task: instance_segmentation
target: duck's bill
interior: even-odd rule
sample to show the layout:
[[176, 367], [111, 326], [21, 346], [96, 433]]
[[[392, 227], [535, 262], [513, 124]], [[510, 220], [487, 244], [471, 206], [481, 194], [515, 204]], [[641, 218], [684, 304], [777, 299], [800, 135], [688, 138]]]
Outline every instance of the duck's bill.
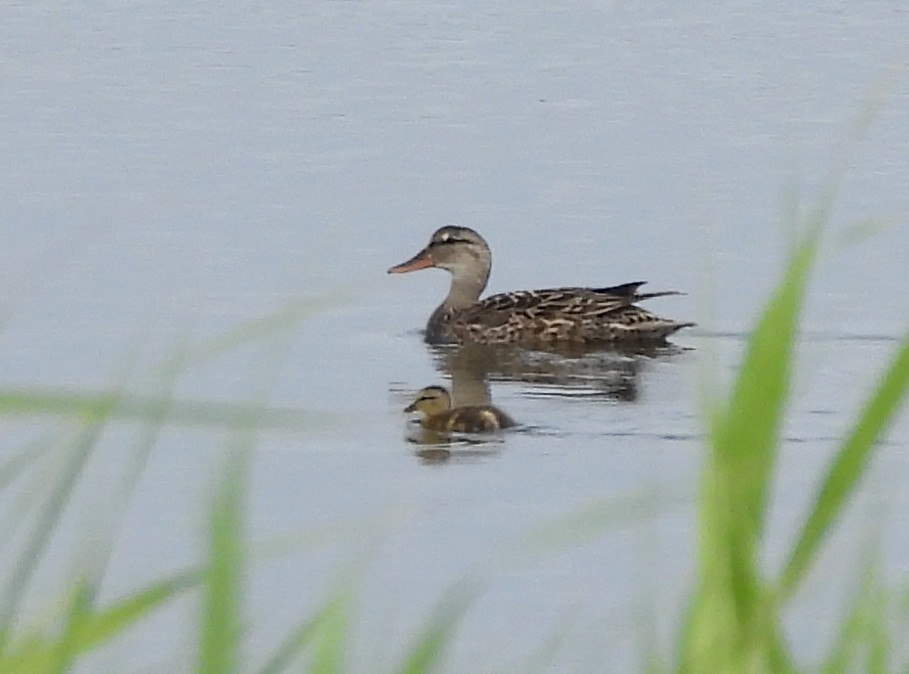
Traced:
[[414, 403], [412, 404], [407, 406], [404, 410], [405, 413], [410, 413], [416, 411], [416, 404]]
[[431, 255], [426, 248], [407, 261], [392, 267], [388, 271], [388, 273], [404, 273], [432, 267], [435, 263]]

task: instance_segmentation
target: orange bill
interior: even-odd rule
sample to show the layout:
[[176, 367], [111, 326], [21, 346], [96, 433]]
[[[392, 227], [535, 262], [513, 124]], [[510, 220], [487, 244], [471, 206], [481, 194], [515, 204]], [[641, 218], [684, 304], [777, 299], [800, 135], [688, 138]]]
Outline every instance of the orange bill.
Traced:
[[405, 273], [435, 266], [435, 263], [428, 249], [424, 249], [409, 260], [390, 268], [387, 273]]

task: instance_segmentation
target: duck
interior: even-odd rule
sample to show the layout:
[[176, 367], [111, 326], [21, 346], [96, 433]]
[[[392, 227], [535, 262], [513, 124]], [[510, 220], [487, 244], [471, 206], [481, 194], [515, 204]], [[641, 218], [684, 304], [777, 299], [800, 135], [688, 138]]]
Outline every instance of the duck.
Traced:
[[500, 293], [479, 299], [488, 284], [492, 261], [490, 247], [481, 235], [469, 227], [451, 225], [440, 228], [432, 234], [428, 245], [410, 259], [388, 269], [392, 275], [436, 267], [451, 273], [451, 285], [447, 296], [429, 317], [424, 337], [430, 344], [498, 344], [509, 343], [527, 346], [606, 343], [664, 343], [671, 334], [696, 324], [662, 318], [638, 306], [639, 302], [658, 297], [683, 294], [677, 291], [639, 292], [645, 282], [639, 281], [603, 288], [568, 287]]
[[491, 405], [475, 405], [452, 407], [451, 397], [447, 389], [441, 386], [429, 386], [418, 391], [413, 402], [403, 410], [408, 413], [415, 412], [422, 412], [421, 426], [430, 431], [442, 432], [485, 433], [494, 432], [515, 426], [516, 422], [506, 413]]

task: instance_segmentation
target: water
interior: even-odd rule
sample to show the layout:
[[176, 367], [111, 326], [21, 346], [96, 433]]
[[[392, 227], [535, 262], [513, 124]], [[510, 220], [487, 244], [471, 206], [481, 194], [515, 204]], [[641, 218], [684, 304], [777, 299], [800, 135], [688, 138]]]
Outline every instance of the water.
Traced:
[[[852, 154], [808, 307], [793, 417], [788, 422], [768, 562], [776, 564], [835, 442], [906, 327], [907, 176], [908, 78], [891, 68], [905, 63], [909, 15], [899, 2], [686, 6], [584, 3], [492, 9], [482, 4], [274, 3], [267, 6], [8, 4], [1, 9], [0, 133], [3, 248], [0, 257], [1, 354], [4, 386], [104, 387], [137, 358], [132, 386], [148, 391], [154, 366], [183, 339], [203, 340], [306, 296], [335, 298], [291, 334], [273, 382], [272, 403], [338, 415], [327, 431], [263, 435], [255, 455], [249, 525], [258, 544], [331, 530], [332, 543], [257, 563], [250, 601], [253, 653], [264, 652], [323, 597], [338, 569], [374, 541], [357, 629], [361, 670], [392, 660], [448, 584], [476, 571], [492, 582], [469, 615], [452, 658], [460, 671], [486, 671], [519, 661], [572, 615], [575, 626], [563, 661], [632, 663], [650, 610], [660, 636], [669, 640], [692, 567], [693, 497], [701, 454], [697, 388], [705, 355], [728, 380], [754, 316], [778, 275], [791, 233], [781, 223], [786, 190], [797, 180], [808, 201], [818, 194], [861, 110], [880, 98], [882, 109]], [[384, 270], [422, 248], [435, 227], [452, 222], [473, 226], [490, 241], [495, 259], [490, 291], [648, 279], [653, 289], [681, 289], [689, 295], [652, 302], [658, 314], [701, 323], [676, 339], [680, 353], [462, 368], [459, 385], [489, 387], [493, 400], [529, 428], [494, 443], [429, 456], [410, 441], [401, 411], [414, 390], [450, 379], [453, 365], [421, 342], [419, 330], [448, 287], [442, 271], [387, 278]], [[160, 438], [127, 512], [103, 589], [108, 599], [199, 559], [204, 506], [226, 442], [209, 432], [172, 429]], [[504, 550], [538, 524], [592, 501], [639, 492], [689, 496], [643, 524], [621, 523], [590, 543], [515, 564], [499, 563]], [[844, 542], [885, 511], [885, 559], [894, 577], [906, 568], [906, 421], [892, 432], [842, 533]], [[249, 400], [273, 357], [268, 349], [246, 348], [194, 367], [179, 384], [181, 397]], [[101, 658], [104, 664], [184, 658], [192, 642], [193, 605], [188, 602]], [[126, 426], [107, 436], [77, 499], [87, 513], [107, 511], [136, 434]], [[803, 638], [808, 652], [829, 636], [821, 616], [838, 608], [823, 588], [849, 571], [862, 546], [846, 543], [846, 551], [825, 557], [800, 609], [813, 627]], [[73, 515], [44, 572], [85, 547], [87, 515]], [[29, 422], [6, 421], [7, 453], [33, 432]], [[882, 231], [858, 243], [843, 243], [857, 229]], [[52, 598], [60, 586], [50, 579], [36, 592]]]

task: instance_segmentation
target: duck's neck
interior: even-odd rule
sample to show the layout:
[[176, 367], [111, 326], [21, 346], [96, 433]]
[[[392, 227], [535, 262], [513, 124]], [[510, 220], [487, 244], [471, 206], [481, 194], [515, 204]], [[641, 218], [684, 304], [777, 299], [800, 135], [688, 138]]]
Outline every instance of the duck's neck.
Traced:
[[469, 273], [465, 272], [453, 274], [449, 292], [441, 308], [446, 311], [457, 311], [470, 306], [477, 302], [488, 281], [489, 269]]
[[427, 340], [432, 341], [444, 341], [447, 337], [447, 324], [454, 314], [475, 304], [486, 286], [490, 272], [491, 266], [488, 259], [479, 264], [474, 264], [467, 268], [462, 268], [454, 270], [448, 269], [452, 274], [452, 280], [448, 294], [444, 301], [432, 314], [427, 325]]

